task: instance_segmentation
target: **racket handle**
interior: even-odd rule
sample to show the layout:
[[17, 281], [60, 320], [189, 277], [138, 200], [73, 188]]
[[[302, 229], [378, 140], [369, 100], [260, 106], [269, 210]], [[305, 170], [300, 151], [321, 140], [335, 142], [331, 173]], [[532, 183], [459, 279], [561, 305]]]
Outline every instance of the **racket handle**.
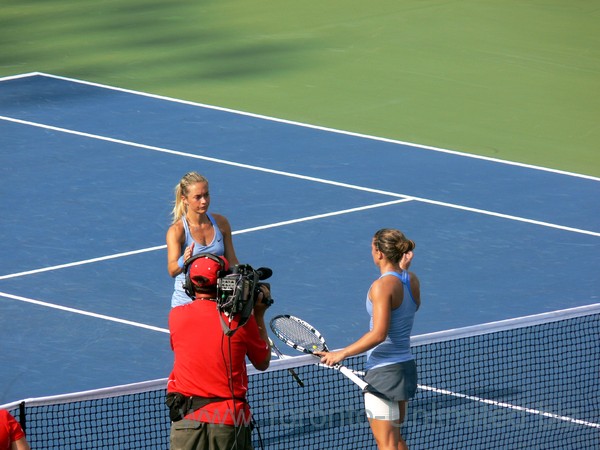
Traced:
[[304, 387], [304, 383], [303, 382], [297, 374], [291, 367], [290, 369], [288, 369], [289, 372], [300, 387]]
[[362, 389], [364, 390], [367, 385], [368, 387], [368, 383], [367, 383], [362, 379], [357, 376], [353, 371], [348, 368], [344, 366], [338, 365], [340, 366], [336, 367], [339, 371], [356, 384]]
[[[286, 357], [273, 342], [269, 337], [269, 342], [276, 355], [279, 359], [285, 359]], [[289, 368], [288, 371], [300, 387], [304, 387], [304, 383], [303, 382], [295, 371], [291, 368]]]

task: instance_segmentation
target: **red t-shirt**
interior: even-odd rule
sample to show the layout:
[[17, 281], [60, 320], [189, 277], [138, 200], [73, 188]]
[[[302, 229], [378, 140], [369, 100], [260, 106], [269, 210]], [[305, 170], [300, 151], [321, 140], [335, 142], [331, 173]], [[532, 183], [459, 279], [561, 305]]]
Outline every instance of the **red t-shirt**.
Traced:
[[23, 438], [25, 434], [20, 425], [8, 411], [4, 410], [0, 410], [0, 450], [10, 450], [11, 446], [11, 443]]
[[[251, 316], [246, 324], [229, 337], [224, 334], [215, 302], [206, 300], [196, 300], [189, 304], [172, 308], [169, 317], [169, 325], [171, 340], [171, 346], [174, 352], [174, 367], [169, 379], [167, 388], [168, 392], [178, 392], [185, 395], [211, 398], [215, 397], [229, 399], [225, 401], [213, 402], [185, 417], [203, 422], [233, 425], [235, 416], [237, 425], [248, 425], [250, 420], [250, 409], [244, 400], [248, 387], [248, 378], [246, 368], [246, 355], [253, 362], [259, 363], [265, 360], [270, 353], [270, 347], [260, 336], [255, 317]], [[222, 316], [232, 330], [238, 326], [237, 316], [229, 325], [227, 316]]]

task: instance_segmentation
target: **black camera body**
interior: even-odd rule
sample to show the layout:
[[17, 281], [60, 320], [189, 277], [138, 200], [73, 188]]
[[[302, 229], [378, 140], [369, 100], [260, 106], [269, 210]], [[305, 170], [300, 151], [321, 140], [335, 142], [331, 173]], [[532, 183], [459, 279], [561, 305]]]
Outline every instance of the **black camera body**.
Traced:
[[[254, 307], [255, 302], [261, 292], [261, 286], [265, 285], [270, 289], [270, 284], [260, 282], [261, 279], [268, 278], [272, 273], [272, 270], [263, 268], [255, 270], [248, 264], [234, 266], [231, 272], [217, 279], [217, 306], [219, 310], [230, 316], [240, 313], [249, 315]], [[268, 299], [263, 297], [263, 303], [269, 306], [273, 303], [273, 299], [269, 297]]]

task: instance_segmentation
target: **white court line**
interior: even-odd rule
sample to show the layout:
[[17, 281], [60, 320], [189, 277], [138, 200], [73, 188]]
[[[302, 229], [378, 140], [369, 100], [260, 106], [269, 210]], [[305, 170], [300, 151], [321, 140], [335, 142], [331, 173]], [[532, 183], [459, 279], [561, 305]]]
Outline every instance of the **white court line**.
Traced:
[[302, 218], [289, 220], [261, 226], [249, 228], [238, 232], [233, 232], [232, 235], [272, 228], [297, 223], [339, 215], [351, 213], [359, 211], [393, 205], [411, 201], [414, 199], [412, 198], [403, 198], [405, 199], [396, 200], [353, 208], [337, 211], [315, 215]]
[[[600, 424], [551, 413], [531, 408], [524, 407], [512, 404], [474, 396], [459, 393], [443, 389], [418, 384], [418, 388], [422, 390], [455, 397], [494, 406], [521, 412], [542, 416], [548, 418], [555, 419], [589, 427], [600, 428]], [[294, 361], [294, 357], [283, 354], [279, 350], [279, 353], [275, 352], [271, 353], [281, 359], [290, 360]], [[348, 369], [354, 374], [364, 377], [365, 372]], [[331, 369], [331, 367], [321, 364], [315, 363], [322, 367]]]
[[415, 197], [411, 197], [412, 200], [421, 202], [470, 212], [474, 212], [480, 214], [526, 223], [572, 232], [582, 234], [600, 237], [600, 232], [593, 231], [571, 227], [556, 224], [522, 217], [475, 208], [458, 205], [450, 203], [432, 200], [424, 198]]
[[325, 184], [389, 196], [415, 200], [421, 202], [502, 218], [527, 223], [583, 234], [600, 237], [600, 232], [565, 226], [511, 215], [444, 202], [388, 191], [376, 189], [314, 177], [277, 170], [210, 157], [199, 155], [153, 146], [72, 130], [4, 116], [0, 116], [0, 120], [8, 121], [21, 124], [80, 136], [109, 142], [154, 151], [197, 159], [263, 172]]
[[14, 295], [2, 292], [0, 292], [0, 297], [3, 297], [50, 308], [69, 312], [82, 315], [123, 324], [136, 327], [169, 334], [169, 330], [162, 328], [141, 323], [118, 318], [101, 314], [94, 313], [74, 308], [64, 306], [42, 301]]
[[328, 132], [384, 142], [395, 144], [404, 145], [414, 148], [459, 156], [467, 158], [484, 160], [501, 164], [514, 166], [592, 180], [600, 181], [600, 178], [592, 176], [539, 166], [468, 153], [404, 141], [341, 130], [289, 120], [253, 113], [221, 107], [138, 91], [92, 82], [40, 72], [33, 72], [15, 76], [9, 78], [18, 78], [39, 76], [57, 79], [84, 85], [131, 94], [144, 97], [220, 111], [281, 123]]
[[34, 73], [29, 73], [13, 75], [2, 77], [0, 77], [0, 82], [10, 81], [12, 80], [30, 77], [35, 76], [48, 76], [35, 71]]
[[[418, 388], [425, 391], [428, 391], [443, 395], [451, 396], [475, 402], [477, 402], [498, 407], [540, 416], [595, 428], [600, 428], [600, 424], [557, 414], [520, 406], [512, 404], [455, 392], [447, 390], [418, 384]], [[282, 370], [286, 368], [296, 368], [295, 362], [301, 357], [294, 357], [287, 355], [274, 353], [281, 360], [290, 361], [290, 365], [285, 366], [276, 364], [272, 364], [268, 371]], [[364, 372], [350, 369], [355, 375], [364, 376]], [[320, 367], [332, 369], [331, 367], [315, 362]], [[259, 373], [254, 369], [250, 368], [248, 373], [253, 374]]]
[[567, 416], [563, 416], [534, 409], [497, 401], [473, 396], [454, 392], [446, 390], [422, 385], [417, 385], [420, 389], [446, 395], [478, 402], [499, 407], [541, 416], [586, 426], [600, 429], [600, 424], [572, 418]]
[[277, 170], [216, 158], [199, 155], [175, 150], [159, 147], [93, 134], [48, 125], [4, 116], [0, 116], [0, 120], [2, 120], [40, 128], [79, 136], [113, 143], [133, 147], [164, 153], [187, 157], [252, 170], [310, 181], [369, 192], [397, 197], [408, 198], [409, 196], [392, 192], [358, 186], [325, 179], [302, 175], [284, 171]]
[[[329, 217], [333, 216], [346, 214], [358, 211], [381, 207], [412, 201], [408, 198], [380, 203], [359, 207], [337, 211], [274, 223], [231, 232], [235, 235], [272, 228]], [[0, 280], [8, 279], [28, 275], [83, 265], [91, 263], [113, 259], [164, 249], [166, 248], [166, 244], [163, 245], [125, 252], [84, 260], [77, 261], [53, 266], [10, 274], [0, 276]]]
[[162, 249], [166, 248], [166, 245], [162, 245], [153, 247], [110, 255], [84, 260], [77, 261], [53, 266], [10, 274], [0, 276], [0, 280], [8, 279], [28, 275], [72, 267], [113, 259]]

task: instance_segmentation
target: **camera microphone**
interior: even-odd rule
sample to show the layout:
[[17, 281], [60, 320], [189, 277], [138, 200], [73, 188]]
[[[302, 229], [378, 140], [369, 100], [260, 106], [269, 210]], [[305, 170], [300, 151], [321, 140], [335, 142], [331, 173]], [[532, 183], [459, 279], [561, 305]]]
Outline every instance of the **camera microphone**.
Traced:
[[271, 277], [273, 273], [273, 272], [270, 268], [262, 267], [255, 270], [255, 271], [258, 275], [260, 281], [265, 280]]

